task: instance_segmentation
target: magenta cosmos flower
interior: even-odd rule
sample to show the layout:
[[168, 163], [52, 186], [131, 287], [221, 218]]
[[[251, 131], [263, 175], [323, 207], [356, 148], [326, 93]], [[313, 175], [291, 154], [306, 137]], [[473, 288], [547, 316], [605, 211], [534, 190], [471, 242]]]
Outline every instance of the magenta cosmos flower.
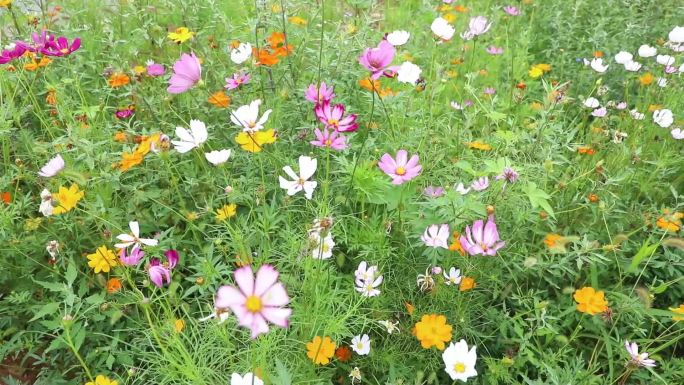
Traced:
[[390, 73], [395, 73], [397, 67], [392, 67], [388, 68], [394, 58], [396, 51], [393, 45], [386, 40], [382, 40], [376, 48], [366, 48], [363, 53], [359, 58], [359, 63], [371, 72], [371, 79], [376, 80], [382, 76], [385, 72], [385, 70], [389, 70]]
[[0, 64], [5, 64], [10, 62], [17, 58], [21, 57], [25, 52], [29, 50], [27, 46], [24, 43], [18, 42], [12, 45], [9, 49], [2, 50], [0, 54]]
[[146, 67], [147, 73], [149, 76], [156, 77], [161, 76], [165, 74], [165, 67], [161, 64], [156, 63], [152, 60], [148, 60], [146, 63]]
[[163, 287], [165, 280], [167, 284], [171, 282], [171, 271], [177, 264], [179, 260], [179, 253], [175, 250], [168, 250], [164, 253], [168, 261], [162, 264], [158, 258], [152, 258], [150, 262], [150, 266], [148, 270], [148, 274], [151, 281], [158, 287]]
[[289, 298], [283, 285], [278, 281], [279, 273], [270, 265], [262, 265], [254, 278], [251, 266], [245, 266], [234, 271], [234, 277], [238, 287], [228, 286], [219, 287], [215, 301], [215, 307], [219, 309], [231, 309], [238, 319], [239, 325], [250, 329], [252, 340], [260, 334], [267, 333], [269, 329], [268, 322], [284, 328], [288, 327], [288, 319], [292, 312], [291, 309], [282, 307], [289, 303]]
[[41, 53], [47, 56], [53, 56], [57, 57], [66, 56], [74, 52], [80, 48], [81, 44], [81, 39], [79, 38], [74, 39], [70, 45], [67, 37], [62, 36], [54, 40], [48, 40], [45, 44], [43, 48], [41, 49]]
[[316, 115], [320, 122], [324, 124], [326, 128], [341, 132], [350, 132], [355, 131], [358, 127], [355, 114], [350, 114], [344, 117], [345, 109], [344, 105], [338, 104], [331, 106], [330, 102], [324, 102], [320, 104], [317, 104], [314, 110]]
[[393, 159], [387, 152], [382, 156], [378, 165], [380, 169], [393, 179], [391, 183], [398, 185], [411, 180], [420, 174], [422, 166], [418, 164], [420, 158], [416, 155], [413, 155], [409, 160], [407, 150], [402, 149], [397, 152], [396, 159]]
[[517, 16], [520, 14], [520, 10], [516, 7], [514, 6], [505, 6], [503, 9], [505, 13], [506, 13], [511, 16]]
[[231, 90], [235, 89], [241, 86], [241, 85], [249, 83], [251, 77], [248, 73], [242, 74], [244, 73], [234, 73], [231, 78], [225, 78], [226, 84], [224, 88]]
[[174, 94], [179, 94], [188, 90], [201, 81], [201, 66], [199, 60], [193, 52], [191, 55], [186, 54], [182, 54], [180, 59], [173, 64], [173, 74], [169, 80], [169, 86], [167, 89], [168, 92]]
[[306, 100], [316, 104], [321, 104], [325, 102], [329, 102], [335, 97], [334, 90], [333, 86], [327, 86], [325, 82], [322, 82], [318, 88], [315, 83], [310, 85], [305, 92], [305, 96]]
[[128, 250], [124, 248], [120, 250], [119, 259], [122, 264], [128, 266], [134, 266], [138, 264], [144, 256], [145, 252], [139, 247], [133, 247], [129, 255], [125, 252]]
[[336, 131], [331, 131], [326, 128], [322, 131], [316, 128], [315, 131], [316, 140], [309, 142], [313, 145], [317, 147], [327, 147], [331, 148], [335, 150], [343, 150], [347, 148], [347, 142], [345, 137]]
[[489, 215], [486, 225], [482, 220], [478, 220], [473, 223], [472, 230], [470, 226], [466, 226], [465, 235], [460, 235], [460, 243], [464, 250], [471, 256], [478, 255], [483, 255], [494, 256], [498, 250], [504, 246], [505, 242], [500, 240], [496, 225], [494, 221], [494, 217]]

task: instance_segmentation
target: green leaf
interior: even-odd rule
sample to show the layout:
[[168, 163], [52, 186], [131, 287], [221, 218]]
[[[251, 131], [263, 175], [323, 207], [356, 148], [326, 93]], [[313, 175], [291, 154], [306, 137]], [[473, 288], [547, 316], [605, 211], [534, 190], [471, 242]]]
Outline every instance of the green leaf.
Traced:
[[34, 283], [36, 283], [46, 289], [50, 291], [57, 292], [62, 292], [66, 291], [66, 287], [63, 283], [57, 282], [49, 282], [34, 280]]
[[549, 203], [550, 196], [546, 192], [542, 190], [537, 187], [536, 183], [532, 182], [528, 182], [524, 188], [530, 202], [533, 208], [541, 207], [545, 211], [553, 218], [555, 219], [555, 214], [552, 207]]
[[273, 385], [290, 385], [292, 382], [292, 376], [289, 371], [287, 367], [277, 358], [275, 362], [276, 366], [276, 371], [277, 377], [272, 379]]
[[73, 283], [77, 277], [78, 272], [73, 261], [69, 261], [65, 276], [66, 277], [68, 286], [72, 286]]
[[641, 247], [633, 258], [630, 265], [628, 269], [629, 272], [634, 272], [639, 265], [643, 260], [645, 258], [652, 255], [655, 251], [659, 245], [659, 243], [649, 245], [648, 241], [644, 241]]
[[46, 315], [56, 312], [59, 308], [60, 304], [55, 302], [51, 302], [53, 303], [48, 303], [42, 306], [34, 315], [34, 317], [28, 322], [32, 322]]

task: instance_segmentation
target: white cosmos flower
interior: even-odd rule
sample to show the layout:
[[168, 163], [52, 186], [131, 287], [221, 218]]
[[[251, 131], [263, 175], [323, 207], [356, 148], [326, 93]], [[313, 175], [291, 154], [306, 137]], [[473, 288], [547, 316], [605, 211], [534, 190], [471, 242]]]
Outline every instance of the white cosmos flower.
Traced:
[[41, 169], [38, 175], [47, 178], [52, 177], [56, 175], [64, 168], [65, 164], [64, 159], [58, 154], [47, 162]]
[[374, 279], [377, 268], [377, 266], [368, 267], [366, 261], [361, 261], [355, 272], [355, 277], [357, 280], [361, 280], [365, 281]]
[[315, 259], [328, 259], [332, 257], [333, 247], [334, 249], [335, 243], [331, 233], [328, 233], [323, 239], [318, 232], [310, 234], [310, 238], [313, 244], [312, 249], [312, 257]]
[[205, 152], [205, 157], [211, 164], [215, 165], [219, 165], [226, 162], [229, 158], [231, 154], [231, 149], [225, 149], [223, 150], [216, 150], [206, 153]]
[[443, 40], [446, 41], [450, 40], [453, 36], [455, 32], [454, 27], [450, 25], [446, 19], [439, 17], [433, 21], [431, 25], [431, 29], [433, 33]]
[[674, 128], [671, 130], [671, 134], [673, 138], [679, 140], [684, 139], [684, 129], [678, 128]]
[[234, 63], [239, 65], [243, 63], [249, 59], [252, 53], [252, 47], [250, 43], [240, 43], [238, 47], [234, 49], [232, 49], [230, 55], [231, 59]]
[[678, 70], [680, 73], [684, 73], [684, 64], [682, 64], [679, 68]]
[[460, 182], [454, 187], [457, 192], [462, 195], [465, 195], [470, 192], [471, 188], [470, 187], [466, 188], [462, 182]]
[[421, 239], [426, 246], [434, 248], [441, 248], [448, 249], [448, 238], [450, 234], [449, 228], [449, 224], [443, 224], [439, 225], [435, 224], [430, 226], [426, 229], [421, 237]]
[[656, 58], [657, 63], [658, 63], [665, 66], [671, 66], [675, 63], [675, 58], [669, 55], [657, 55]]
[[629, 63], [624, 64], [625, 70], [632, 72], [636, 72], [640, 70], [642, 66], [639, 62], [633, 61], [627, 62]]
[[607, 70], [609, 66], [603, 64], [603, 59], [601, 58], [595, 58], [591, 60], [590, 65], [592, 69], [599, 73], [605, 73]]
[[653, 115], [653, 119], [655, 123], [664, 128], [669, 128], [674, 121], [674, 117], [672, 111], [668, 109], [658, 110], [654, 111]]
[[176, 141], [171, 141], [175, 148], [179, 153], [185, 153], [195, 148], [199, 147], [207, 140], [208, 136], [207, 130], [205, 124], [198, 120], [190, 120], [190, 130], [182, 127], [176, 127], [175, 134], [181, 139]]
[[372, 297], [377, 296], [381, 293], [377, 288], [383, 281], [383, 276], [378, 273], [378, 268], [376, 265], [366, 268], [368, 262], [362, 261], [355, 272], [355, 289], [366, 297]]
[[445, 280], [445, 284], [448, 286], [453, 285], [457, 285], [461, 283], [462, 277], [460, 273], [460, 269], [456, 269], [455, 267], [451, 267], [451, 268], [448, 273], [444, 270], [443, 275]]
[[584, 101], [583, 105], [588, 108], [594, 109], [599, 107], [600, 105], [599, 101], [595, 98], [593, 97], [589, 97]]
[[643, 120], [645, 117], [645, 115], [637, 110], [636, 109], [632, 109], [631, 111], [630, 109], [630, 114], [634, 120]]
[[402, 83], [406, 83], [415, 85], [419, 79], [422, 71], [418, 66], [410, 62], [406, 61], [406, 62], [402, 63], [397, 72], [397, 80]]
[[638, 52], [638, 56], [646, 58], [655, 56], [657, 53], [657, 49], [654, 47], [647, 45], [644, 44], [639, 47]]
[[313, 181], [308, 181], [308, 179], [312, 177], [317, 168], [317, 160], [306, 156], [299, 156], [299, 163], [300, 175], [297, 175], [290, 166], [285, 166], [283, 169], [288, 176], [293, 179], [291, 181], [287, 180], [281, 176], [279, 176], [280, 187], [287, 190], [287, 194], [291, 196], [300, 191], [304, 191], [306, 199], [311, 199], [313, 192], [317, 185], [317, 182]]
[[633, 60], [633, 56], [631, 53], [624, 51], [620, 51], [619, 53], [615, 55], [614, 60], [619, 64], [625, 64]]
[[475, 369], [476, 359], [477, 361], [476, 346], [472, 346], [469, 351], [466, 341], [462, 339], [459, 342], [450, 344], [443, 353], [442, 356], [445, 366], [445, 371], [448, 373], [452, 380], [458, 380], [466, 382], [468, 378], [477, 376], [477, 372]]
[[359, 355], [369, 355], [371, 346], [371, 341], [368, 335], [364, 334], [363, 336], [359, 335], [356, 336], [352, 339], [350, 347]]
[[128, 234], [119, 234], [116, 238], [122, 242], [114, 245], [117, 249], [122, 249], [126, 248], [130, 246], [138, 247], [142, 244], [149, 246], [155, 246], [158, 244], [158, 240], [154, 239], [140, 238], [140, 234], [139, 223], [136, 221], [129, 221], [129, 227], [132, 233]]
[[231, 385], [264, 385], [264, 382], [257, 376], [250, 372], [249, 372], [242, 376], [237, 373], [233, 373], [231, 377]]
[[52, 194], [47, 189], [43, 189], [40, 195], [41, 197], [41, 203], [39, 207], [39, 212], [47, 217], [52, 215], [54, 208], [52, 204]]
[[269, 116], [272, 111], [271, 109], [266, 110], [259, 120], [259, 107], [261, 103], [261, 99], [258, 99], [253, 101], [248, 105], [241, 106], [230, 115], [231, 121], [236, 125], [242, 127], [244, 132], [254, 132], [262, 129]]
[[684, 44], [684, 27], [680, 26], [677, 26], [673, 28], [673, 30], [669, 33], [668, 37], [670, 42], [681, 44]]
[[659, 77], [657, 80], [657, 85], [662, 88], [666, 87], [668, 82], [667, 78]]
[[403, 45], [408, 41], [410, 37], [410, 33], [406, 31], [401, 30], [397, 30], [388, 34], [386, 38], [388, 42], [394, 46], [399, 46]]
[[378, 321], [378, 323], [379, 323], [386, 328], [388, 334], [392, 334], [399, 331], [398, 325], [398, 321], [385, 320]]

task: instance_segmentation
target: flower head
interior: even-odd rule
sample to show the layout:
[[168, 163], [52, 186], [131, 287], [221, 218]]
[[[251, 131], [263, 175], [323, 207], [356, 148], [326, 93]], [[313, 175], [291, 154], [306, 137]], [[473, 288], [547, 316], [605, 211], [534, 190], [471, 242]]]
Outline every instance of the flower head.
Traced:
[[266, 122], [272, 110], [270, 109], [266, 110], [259, 119], [259, 108], [262, 102], [260, 99], [256, 99], [249, 104], [241, 106], [235, 111], [231, 113], [230, 120], [236, 125], [243, 128], [243, 131], [251, 133], [263, 129]]
[[432, 32], [443, 41], [447, 41], [451, 39], [454, 35], [455, 31], [454, 27], [449, 24], [447, 20], [441, 17], [438, 17], [432, 22], [431, 27]]
[[378, 164], [379, 168], [385, 173], [392, 178], [392, 183], [396, 185], [402, 184], [411, 180], [418, 176], [421, 173], [422, 167], [419, 163], [419, 159], [418, 155], [413, 155], [409, 160], [407, 150], [400, 149], [396, 155], [396, 159], [389, 154], [385, 153]]
[[118, 385], [118, 382], [110, 379], [109, 378], [104, 376], [105, 375], [97, 375], [94, 381], [90, 381], [85, 384], [86, 385]]
[[47, 162], [41, 169], [38, 175], [47, 178], [52, 177], [56, 175], [64, 168], [65, 164], [64, 159], [58, 154]]
[[440, 350], [445, 350], [445, 343], [450, 341], [452, 337], [452, 326], [448, 324], [445, 315], [430, 314], [428, 315], [424, 315], [421, 319], [415, 326], [415, 332], [416, 338], [420, 341], [421, 345], [425, 350], [435, 346]]
[[311, 250], [312, 252], [312, 257], [315, 259], [328, 259], [332, 257], [332, 252], [335, 245], [332, 235], [329, 231], [325, 237], [323, 237], [317, 232], [312, 232], [309, 237], [312, 242]]
[[205, 158], [213, 165], [217, 166], [226, 162], [230, 157], [231, 153], [231, 149], [224, 149], [222, 150], [216, 150], [206, 153], [205, 154]]
[[457, 285], [461, 283], [462, 277], [460, 271], [460, 269], [456, 269], [455, 267], [451, 267], [451, 268], [448, 273], [444, 270], [443, 275], [445, 280], [445, 284], [448, 286], [453, 285]]
[[305, 92], [305, 96], [306, 100], [316, 104], [320, 104], [326, 102], [330, 102], [335, 96], [334, 91], [334, 87], [328, 86], [325, 82], [321, 82], [319, 87], [315, 84], [310, 84]]
[[171, 142], [179, 153], [185, 153], [195, 148], [199, 148], [208, 138], [206, 126], [202, 121], [192, 119], [190, 122], [190, 130], [182, 127], [176, 127], [176, 136], [178, 136], [180, 140], [172, 141]]
[[326, 336], [322, 338], [319, 336], [315, 336], [312, 341], [306, 344], [307, 352], [307, 357], [311, 359], [315, 364], [325, 365], [329, 363], [335, 352], [336, 345], [331, 339], [330, 337]]
[[167, 37], [171, 40], [178, 44], [180, 44], [192, 38], [195, 34], [195, 32], [190, 31], [188, 28], [184, 27], [179, 27], [173, 32], [168, 33]]
[[608, 309], [607, 302], [604, 297], [604, 291], [597, 291], [591, 287], [584, 287], [575, 291], [573, 297], [577, 303], [576, 309], [580, 312], [594, 315], [605, 311]]
[[674, 121], [674, 117], [672, 111], [668, 109], [660, 109], [653, 112], [653, 119], [655, 123], [664, 128], [668, 128], [672, 125]]
[[41, 203], [38, 211], [42, 214], [47, 217], [52, 215], [54, 210], [52, 194], [46, 189], [43, 189], [40, 195], [41, 197]]
[[448, 249], [448, 239], [450, 234], [449, 225], [445, 224], [438, 225], [434, 224], [434, 225], [429, 226], [421, 237], [421, 239], [427, 247], [438, 248]]
[[516, 16], [520, 15], [520, 11], [517, 7], [513, 6], [505, 6], [503, 9], [505, 13], [506, 13], [511, 16]]
[[512, 184], [516, 182], [519, 176], [519, 175], [514, 169], [510, 167], [505, 167], [507, 168], [504, 168], [503, 172], [495, 177], [496, 180], [504, 180], [508, 183]]
[[157, 239], [140, 238], [140, 234], [139, 223], [136, 221], [129, 221], [129, 227], [132, 233], [128, 234], [119, 234], [116, 238], [123, 242], [115, 244], [116, 249], [122, 249], [126, 248], [130, 246], [137, 247], [141, 247], [141, 245], [151, 246], [155, 246], [159, 243]]
[[372, 297], [377, 296], [381, 293], [377, 288], [383, 281], [383, 276], [378, 271], [378, 267], [374, 265], [367, 268], [367, 261], [362, 261], [355, 272], [355, 280], [356, 290], [366, 297]]
[[376, 48], [366, 48], [366, 49], [359, 58], [359, 63], [371, 72], [371, 79], [375, 80], [384, 75], [384, 72], [391, 63], [393, 61], [396, 51], [393, 45], [386, 40], [382, 40]]
[[299, 156], [299, 163], [300, 175], [297, 175], [289, 165], [282, 168], [285, 172], [292, 180], [287, 180], [281, 176], [279, 176], [280, 187], [287, 190], [287, 194], [291, 196], [300, 191], [304, 191], [306, 199], [311, 199], [313, 192], [317, 185], [317, 181], [309, 181], [317, 169], [317, 160], [306, 156]]
[[489, 46], [486, 50], [486, 52], [492, 55], [499, 55], [503, 54], [504, 51], [503, 48], [494, 46]]
[[414, 85], [419, 81], [422, 70], [421, 71], [420, 67], [408, 61], [402, 63], [397, 70], [397, 80], [401, 83], [406, 83]]
[[423, 195], [430, 198], [436, 198], [440, 197], [445, 194], [445, 190], [443, 187], [427, 186], [423, 191]]
[[249, 83], [251, 77], [249, 73], [234, 73], [231, 77], [225, 78], [226, 84], [224, 88], [231, 90], [236, 89], [242, 85]]
[[40, 49], [40, 51], [43, 55], [57, 57], [66, 56], [74, 52], [80, 48], [81, 44], [81, 39], [79, 38], [74, 39], [70, 45], [67, 38], [63, 36], [56, 39], [50, 35], [50, 37]]
[[128, 266], [133, 266], [137, 265], [144, 256], [145, 253], [140, 247], [136, 246], [131, 249], [131, 253], [127, 255], [127, 248], [121, 248], [119, 254], [119, 260], [121, 264]]
[[366, 334], [362, 335], [364, 336], [358, 335], [352, 339], [350, 347], [359, 355], [367, 355], [370, 353], [371, 343], [370, 337]]
[[644, 352], [645, 353], [639, 353], [638, 345], [634, 342], [630, 343], [627, 339], [625, 342], [625, 348], [630, 356], [630, 361], [629, 359], [628, 365], [639, 367], [656, 367], [655, 360], [648, 358], [649, 354]]
[[327, 129], [329, 128], [324, 128], [324, 130], [315, 129], [316, 140], [310, 141], [310, 145], [311, 144], [317, 147], [327, 147], [331, 148], [335, 150], [343, 150], [347, 148], [347, 140], [345, 136], [336, 131], [331, 131]]
[[263, 145], [268, 144], [273, 144], [276, 140], [276, 133], [274, 129], [269, 129], [267, 130], [258, 131], [251, 133], [253, 132], [241, 132], [235, 137], [235, 141], [240, 145], [243, 150], [254, 153], [262, 151]]
[[450, 344], [448, 348], [443, 352], [442, 356], [445, 366], [445, 371], [448, 373], [452, 380], [459, 380], [465, 382], [468, 378], [477, 376], [477, 372], [475, 369], [476, 359], [477, 361], [476, 347], [472, 346], [469, 351], [466, 341], [462, 339], [459, 342]]
[[476, 37], [482, 35], [487, 32], [490, 28], [492, 23], [488, 21], [487, 17], [481, 16], [477, 16], [471, 18], [469, 22], [469, 30], [461, 34], [462, 40], [471, 40]]
[[52, 214], [56, 215], [71, 211], [84, 196], [84, 192], [80, 190], [78, 184], [72, 184], [68, 189], [64, 187], [60, 187], [57, 193], [53, 194], [52, 198], [57, 200], [57, 206], [52, 210]]
[[169, 81], [169, 86], [166, 91], [173, 94], [179, 94], [188, 90], [201, 81], [201, 65], [194, 53], [189, 54], [182, 54], [180, 59], [173, 64], [173, 73]]
[[264, 381], [254, 374], [250, 372], [243, 375], [243, 376], [237, 373], [233, 373], [231, 376], [231, 381], [230, 385], [264, 385]]
[[486, 175], [482, 177], [473, 181], [470, 186], [473, 190], [478, 191], [482, 191], [486, 190], [489, 186], [489, 179]]
[[324, 101], [324, 102], [316, 105], [314, 111], [319, 121], [324, 124], [326, 128], [341, 132], [354, 132], [358, 127], [355, 114], [350, 114], [344, 117], [345, 111], [345, 107], [341, 104], [331, 105], [329, 101]]
[[410, 33], [406, 31], [401, 30], [397, 30], [387, 34], [386, 39], [389, 43], [396, 47], [396, 46], [400, 46], [405, 44], [409, 39], [410, 37]]
[[117, 260], [115, 254], [104, 245], [98, 248], [94, 253], [87, 255], [88, 262], [88, 266], [91, 267], [96, 274], [102, 272], [108, 273], [111, 267], [117, 266]]
[[500, 240], [496, 224], [493, 215], [489, 215], [486, 225], [483, 220], [478, 220], [473, 223], [472, 230], [470, 226], [466, 226], [465, 236], [461, 234], [460, 241], [461, 245], [470, 256], [479, 255], [483, 255], [494, 256], [498, 250], [504, 246], [505, 242]]
[[146, 71], [149, 76], [156, 77], [161, 76], [165, 74], [165, 69], [164, 65], [156, 63], [151, 60], [146, 63]]
[[239, 43], [239, 45], [231, 50], [230, 55], [232, 61], [236, 64], [241, 64], [248, 60], [252, 54], [252, 47], [250, 43]]

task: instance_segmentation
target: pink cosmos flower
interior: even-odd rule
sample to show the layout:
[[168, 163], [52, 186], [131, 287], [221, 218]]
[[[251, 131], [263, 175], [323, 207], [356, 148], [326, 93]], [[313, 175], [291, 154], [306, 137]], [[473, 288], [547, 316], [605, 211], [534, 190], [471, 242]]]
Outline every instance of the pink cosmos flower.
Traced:
[[513, 6], [507, 6], [503, 8], [504, 12], [511, 16], [516, 16], [520, 15], [520, 11], [517, 7]]
[[421, 238], [421, 239], [427, 247], [438, 248], [448, 249], [448, 239], [450, 235], [449, 224], [435, 225], [428, 226], [425, 231]]
[[347, 141], [345, 137], [336, 131], [330, 131], [326, 128], [322, 131], [318, 129], [315, 129], [316, 140], [309, 142], [313, 145], [317, 147], [327, 147], [331, 148], [335, 150], [343, 150], [347, 148]]
[[423, 191], [423, 195], [430, 198], [436, 198], [440, 197], [445, 194], [445, 190], [443, 187], [427, 186]]
[[592, 111], [591, 115], [595, 117], [605, 117], [607, 114], [607, 109], [604, 107], [599, 107], [601, 108], [597, 108]]
[[504, 180], [508, 183], [515, 183], [520, 175], [511, 167], [507, 167], [505, 168], [504, 168], [503, 172], [495, 177], [496, 180]]
[[494, 55], [499, 55], [503, 54], [503, 48], [494, 46], [489, 46], [486, 50], [489, 54]]
[[220, 287], [217, 293], [214, 306], [219, 309], [230, 308], [238, 319], [239, 325], [250, 329], [252, 340], [260, 334], [267, 333], [269, 329], [268, 322], [284, 328], [288, 327], [288, 319], [293, 310], [285, 307], [290, 300], [282, 283], [278, 282], [279, 273], [270, 265], [262, 265], [257, 272], [255, 280], [251, 266], [245, 266], [234, 271], [234, 277], [238, 287], [228, 286], [228, 285]]
[[125, 254], [127, 249], [121, 249], [119, 255], [119, 259], [121, 263], [127, 266], [133, 266], [137, 265], [144, 256], [145, 252], [139, 247], [134, 247], [129, 255]]
[[418, 164], [420, 158], [416, 155], [413, 155], [408, 161], [408, 152], [402, 149], [397, 152], [396, 160], [392, 158], [390, 154], [386, 153], [382, 156], [378, 165], [380, 169], [393, 179], [391, 183], [398, 185], [411, 180], [418, 176], [421, 172], [422, 166]]
[[127, 108], [118, 109], [115, 113], [115, 116], [119, 119], [126, 119], [132, 116], [134, 111], [133, 110], [133, 109], [127, 107]]
[[476, 37], [482, 35], [487, 32], [491, 28], [491, 24], [486, 17], [482, 16], [477, 16], [471, 18], [469, 22], [469, 30], [461, 34], [462, 40], [471, 40]]
[[251, 78], [250, 74], [246, 73], [242, 74], [243, 73], [236, 73], [232, 75], [232, 78], [225, 78], [226, 82], [226, 86], [224, 88], [229, 89], [227, 90], [232, 90], [237, 88], [243, 84], [248, 84]]
[[81, 39], [79, 38], [74, 39], [70, 45], [67, 37], [62, 36], [54, 40], [48, 40], [40, 51], [44, 55], [57, 57], [66, 56], [74, 52], [80, 48], [81, 44]]
[[165, 280], [167, 284], [171, 282], [171, 271], [177, 264], [179, 260], [179, 253], [175, 250], [168, 250], [164, 253], [168, 261], [162, 264], [157, 258], [152, 258], [148, 271], [149, 279], [158, 287], [163, 287]]
[[496, 89], [491, 87], [486, 87], [484, 90], [484, 94], [486, 95], [490, 95], [490, 96], [495, 94], [496, 93]]
[[486, 190], [489, 186], [489, 179], [486, 175], [472, 182], [470, 187], [474, 190], [477, 191], [482, 191]]
[[161, 76], [165, 74], [165, 67], [161, 64], [155, 63], [154, 61], [150, 60], [146, 62], [146, 70], [148, 75], [154, 77], [156, 77]]
[[48, 178], [52, 177], [56, 175], [65, 167], [65, 163], [63, 158], [58, 154], [47, 162], [41, 169], [38, 175], [43, 177]]
[[10, 49], [1, 50], [3, 51], [0, 54], [0, 64], [5, 64], [10, 62], [17, 58], [21, 57], [25, 52], [29, 50], [27, 46], [24, 43], [18, 42], [12, 45]]
[[504, 246], [505, 242], [500, 240], [496, 225], [494, 221], [494, 217], [490, 215], [485, 225], [483, 220], [478, 220], [473, 223], [472, 230], [470, 226], [466, 226], [465, 234], [460, 235], [460, 242], [462, 247], [470, 256], [479, 255], [483, 255], [494, 256], [498, 250]]
[[194, 53], [189, 54], [182, 54], [180, 59], [173, 64], [173, 74], [169, 80], [169, 86], [166, 91], [173, 94], [179, 94], [188, 90], [201, 81], [201, 66], [199, 60]]
[[628, 364], [639, 367], [655, 367], [656, 365], [655, 360], [648, 358], [650, 354], [643, 352], [639, 353], [638, 345], [634, 342], [625, 341], [625, 347], [631, 358]]
[[396, 72], [396, 68], [392, 67], [388, 68], [394, 58], [396, 51], [395, 47], [386, 40], [382, 40], [376, 48], [366, 48], [362, 55], [359, 58], [359, 63], [371, 72], [371, 79], [376, 80], [385, 74], [385, 71], [389, 69], [390, 72]]
[[325, 102], [329, 102], [335, 97], [334, 90], [333, 86], [327, 86], [325, 82], [321, 82], [320, 87], [316, 87], [316, 84], [310, 84], [305, 93], [305, 99], [316, 104], [320, 104]]
[[355, 122], [356, 118], [356, 114], [350, 114], [344, 117], [345, 109], [344, 105], [338, 104], [331, 106], [330, 102], [324, 102], [320, 104], [317, 104], [314, 110], [315, 113], [320, 122], [324, 124], [326, 128], [332, 129], [339, 132], [353, 132], [358, 128], [358, 124]]

